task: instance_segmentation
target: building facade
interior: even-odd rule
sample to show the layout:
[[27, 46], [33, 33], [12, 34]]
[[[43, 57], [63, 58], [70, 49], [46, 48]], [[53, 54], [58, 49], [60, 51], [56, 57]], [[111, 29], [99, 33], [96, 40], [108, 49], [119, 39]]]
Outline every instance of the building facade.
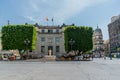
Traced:
[[103, 37], [102, 32], [100, 28], [98, 28], [98, 25], [97, 27], [94, 31], [93, 36], [93, 49], [95, 57], [102, 57], [104, 50], [103, 41]]
[[110, 47], [109, 40], [104, 40], [103, 45], [104, 43], [104, 49], [105, 55], [109, 55], [110, 51]]
[[37, 37], [36, 48], [35, 52], [38, 54], [46, 55], [50, 54], [48, 53], [51, 52], [51, 55], [55, 55], [61, 53], [65, 53], [64, 42], [64, 36], [63, 27], [57, 26], [43, 26], [35, 25], [37, 32]]
[[120, 15], [116, 16], [113, 16], [111, 19], [111, 21], [108, 25], [109, 39], [110, 47], [110, 51], [111, 53], [115, 53], [119, 51], [120, 51]]

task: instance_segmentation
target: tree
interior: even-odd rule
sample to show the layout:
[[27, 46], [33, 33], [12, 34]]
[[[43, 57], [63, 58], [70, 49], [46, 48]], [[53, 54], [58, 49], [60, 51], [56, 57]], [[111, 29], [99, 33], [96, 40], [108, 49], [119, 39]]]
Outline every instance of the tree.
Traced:
[[[36, 30], [34, 26], [33, 25], [29, 25], [28, 24], [24, 25], [11, 25], [3, 26], [2, 29], [2, 49], [5, 50], [14, 50], [18, 49], [19, 51], [24, 50], [29, 50], [27, 49], [32, 50], [36, 49], [35, 48], [36, 42]], [[24, 42], [27, 38], [30, 42], [26, 47], [26, 44]]]
[[83, 51], [81, 52], [86, 52], [92, 50], [93, 46], [93, 40], [92, 39], [93, 31], [91, 27], [83, 26], [78, 26], [80, 27], [74, 26], [69, 26], [67, 27], [66, 27], [64, 31], [65, 43], [65, 48], [66, 52], [69, 52], [71, 50], [70, 47], [70, 42], [69, 44], [70, 39], [74, 40], [75, 42], [72, 47], [73, 50], [79, 50], [79, 52]]

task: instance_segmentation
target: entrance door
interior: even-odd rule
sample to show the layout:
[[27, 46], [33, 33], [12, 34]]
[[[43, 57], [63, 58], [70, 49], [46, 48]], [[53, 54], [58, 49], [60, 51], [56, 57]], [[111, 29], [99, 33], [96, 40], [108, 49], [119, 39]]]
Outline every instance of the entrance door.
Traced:
[[51, 55], [53, 55], [53, 46], [48, 46], [48, 56], [49, 54], [50, 49], [51, 51]]

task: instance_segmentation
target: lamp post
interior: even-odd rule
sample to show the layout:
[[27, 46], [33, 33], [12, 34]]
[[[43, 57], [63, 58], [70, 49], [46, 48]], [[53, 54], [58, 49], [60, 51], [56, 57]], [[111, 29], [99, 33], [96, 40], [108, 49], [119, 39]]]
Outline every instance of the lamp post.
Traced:
[[25, 42], [27, 53], [26, 51], [27, 58], [28, 56], [28, 45], [30, 44], [30, 40], [27, 38], [24, 40], [24, 44]]
[[101, 55], [101, 52], [100, 41], [98, 41], [96, 42], [97, 46], [97, 57], [99, 57], [100, 59]]
[[69, 43], [71, 46], [71, 50], [72, 52], [72, 47], [75, 42], [74, 40], [70, 39]]

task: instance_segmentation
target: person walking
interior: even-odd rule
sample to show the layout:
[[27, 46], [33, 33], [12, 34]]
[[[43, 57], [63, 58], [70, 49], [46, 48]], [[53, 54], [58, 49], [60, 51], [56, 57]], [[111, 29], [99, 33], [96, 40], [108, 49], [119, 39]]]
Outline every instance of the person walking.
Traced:
[[103, 52], [103, 56], [104, 60], [106, 60], [106, 56], [105, 52]]
[[109, 54], [110, 60], [112, 60], [112, 54], [111, 53]]
[[91, 55], [92, 61], [94, 57], [94, 56], [92, 53]]

